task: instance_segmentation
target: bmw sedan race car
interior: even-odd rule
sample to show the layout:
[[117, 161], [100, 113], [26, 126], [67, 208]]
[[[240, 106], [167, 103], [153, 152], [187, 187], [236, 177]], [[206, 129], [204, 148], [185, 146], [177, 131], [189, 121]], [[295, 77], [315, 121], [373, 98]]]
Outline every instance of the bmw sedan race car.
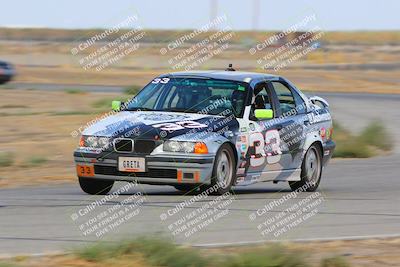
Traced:
[[332, 121], [328, 104], [324, 99], [317, 97], [308, 98], [285, 78], [273, 75], [234, 71], [228, 69], [224, 71], [179, 72], [162, 75], [154, 79], [128, 102], [113, 101], [111, 113], [87, 127], [82, 133], [79, 147], [74, 153], [77, 173], [82, 191], [91, 194], [105, 194], [109, 192], [115, 181], [124, 181], [158, 185], [170, 185], [182, 191], [188, 191], [196, 188], [215, 187], [215, 194], [223, 194], [229, 191], [232, 186], [252, 184], [258, 182], [288, 182], [293, 190], [315, 191], [319, 185], [323, 168], [331, 157], [335, 147], [332, 137]]

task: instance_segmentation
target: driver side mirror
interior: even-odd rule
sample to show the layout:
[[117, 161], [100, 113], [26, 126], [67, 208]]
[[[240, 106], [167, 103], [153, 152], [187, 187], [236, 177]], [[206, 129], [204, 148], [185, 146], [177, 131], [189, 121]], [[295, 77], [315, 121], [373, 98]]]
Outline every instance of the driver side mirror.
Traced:
[[118, 112], [121, 110], [121, 106], [123, 105], [123, 102], [117, 100], [113, 100], [111, 106], [112, 106], [112, 110]]
[[256, 118], [261, 120], [268, 119], [272, 119], [274, 117], [274, 113], [272, 109], [256, 109], [254, 114]]

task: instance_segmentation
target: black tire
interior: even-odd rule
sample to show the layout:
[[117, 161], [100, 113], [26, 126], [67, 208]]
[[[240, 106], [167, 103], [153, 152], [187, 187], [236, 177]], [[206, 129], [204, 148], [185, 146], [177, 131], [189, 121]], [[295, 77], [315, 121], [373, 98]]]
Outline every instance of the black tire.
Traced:
[[[229, 192], [234, 182], [236, 174], [236, 164], [235, 160], [234, 153], [230, 145], [224, 143], [220, 148], [215, 158], [211, 180], [211, 186], [218, 188], [213, 193], [217, 195], [221, 195]], [[222, 184], [222, 186], [217, 186], [218, 183]]]
[[79, 183], [81, 188], [85, 193], [93, 195], [104, 195], [108, 193], [111, 189], [113, 187], [114, 181], [110, 180], [97, 179], [91, 178], [85, 178], [79, 177]]
[[320, 148], [317, 144], [312, 144], [309, 148], [306, 153], [303, 160], [301, 170], [301, 181], [294, 181], [288, 183], [293, 191], [303, 188], [301, 189], [308, 192], [314, 192], [318, 187], [321, 179], [322, 171], [322, 152]]

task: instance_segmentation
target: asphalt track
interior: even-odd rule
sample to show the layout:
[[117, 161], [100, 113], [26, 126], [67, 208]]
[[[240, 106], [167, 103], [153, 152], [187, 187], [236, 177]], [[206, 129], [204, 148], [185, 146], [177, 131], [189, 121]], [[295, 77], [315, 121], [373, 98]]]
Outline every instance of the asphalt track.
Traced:
[[[344, 239], [393, 236], [400, 235], [400, 199], [399, 166], [400, 160], [398, 119], [400, 114], [398, 106], [400, 96], [388, 95], [346, 94], [330, 93], [321, 95], [330, 102], [333, 115], [344, 126], [356, 132], [361, 129], [373, 119], [381, 119], [386, 125], [395, 138], [395, 148], [392, 155], [360, 160], [333, 160], [324, 171], [318, 195], [310, 193], [301, 193], [283, 202], [264, 214], [264, 207], [288, 197], [290, 193], [289, 187], [285, 184], [262, 183], [246, 187], [238, 187], [230, 197], [219, 201], [216, 196], [209, 196], [187, 206], [172, 214], [181, 203], [193, 199], [194, 195], [183, 195], [170, 186], [136, 186], [96, 207], [86, 214], [82, 215], [94, 201], [101, 201], [102, 196], [89, 196], [82, 193], [76, 183], [57, 186], [28, 187], [0, 190], [0, 254], [43, 253], [58, 251], [102, 240], [114, 240], [148, 234], [172, 236], [172, 232], [188, 222], [182, 223], [178, 220], [191, 214], [210, 214], [207, 219], [198, 220], [205, 222], [202, 226], [187, 225], [189, 230], [178, 233], [172, 237], [178, 242], [201, 246], [216, 246], [230, 244], [239, 244], [279, 240], [301, 240]], [[89, 219], [95, 217], [109, 215], [123, 210], [117, 205], [129, 201], [123, 208], [130, 217], [100, 237], [96, 237], [97, 230], [85, 236], [79, 226], [91, 223]], [[278, 227], [263, 235], [259, 225], [265, 222], [270, 229], [280, 220], [291, 217], [291, 228]], [[114, 192], [126, 184], [118, 183], [113, 188]], [[144, 201], [136, 207], [133, 203], [138, 200]], [[132, 199], [138, 191], [144, 195]], [[217, 204], [222, 204], [221, 209], [214, 210]], [[285, 212], [283, 217], [276, 219], [281, 212]], [[160, 219], [164, 214], [168, 215], [165, 220]], [[252, 221], [249, 217], [255, 214], [256, 218]], [[199, 231], [193, 233], [193, 227]], [[106, 228], [106, 223], [99, 229]]]

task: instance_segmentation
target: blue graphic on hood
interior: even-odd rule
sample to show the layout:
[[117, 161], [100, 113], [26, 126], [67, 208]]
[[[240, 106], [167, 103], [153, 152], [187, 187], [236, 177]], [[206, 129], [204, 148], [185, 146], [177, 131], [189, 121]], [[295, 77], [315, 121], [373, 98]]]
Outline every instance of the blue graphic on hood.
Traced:
[[108, 117], [96, 123], [85, 130], [82, 135], [87, 135], [102, 136], [114, 138], [119, 137], [138, 139], [167, 139], [182, 135], [190, 136], [195, 139], [201, 140], [203, 133], [211, 133], [222, 134], [228, 131], [237, 132], [239, 125], [235, 117], [231, 116], [226, 117], [200, 114], [187, 114], [167, 112], [132, 111], [124, 111]]

